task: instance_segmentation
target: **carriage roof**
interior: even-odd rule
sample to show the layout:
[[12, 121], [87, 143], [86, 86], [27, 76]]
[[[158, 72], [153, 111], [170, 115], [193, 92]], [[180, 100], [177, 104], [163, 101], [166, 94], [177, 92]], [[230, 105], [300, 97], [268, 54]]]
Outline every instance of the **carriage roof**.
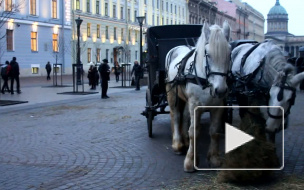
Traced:
[[165, 25], [163, 26], [156, 26], [148, 28], [147, 33], [148, 55], [149, 55], [148, 59], [148, 63], [156, 65], [160, 70], [164, 70], [165, 60], [166, 55], [171, 48], [181, 45], [185, 45], [194, 46], [197, 40], [201, 34], [202, 25]]

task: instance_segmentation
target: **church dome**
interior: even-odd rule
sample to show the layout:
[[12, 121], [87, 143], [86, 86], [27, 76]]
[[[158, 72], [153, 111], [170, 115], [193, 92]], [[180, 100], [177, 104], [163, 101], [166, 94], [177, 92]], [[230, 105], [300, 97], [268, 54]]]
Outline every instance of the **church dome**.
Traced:
[[287, 15], [287, 12], [285, 8], [280, 5], [279, 0], [276, 0], [276, 2], [275, 6], [271, 8], [268, 14], [269, 15]]

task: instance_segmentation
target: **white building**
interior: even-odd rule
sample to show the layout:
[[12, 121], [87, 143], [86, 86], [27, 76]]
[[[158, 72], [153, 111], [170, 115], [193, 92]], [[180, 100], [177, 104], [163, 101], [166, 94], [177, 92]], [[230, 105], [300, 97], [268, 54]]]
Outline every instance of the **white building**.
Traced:
[[[140, 54], [139, 50], [140, 46], [140, 34], [139, 32], [140, 28], [136, 16], [145, 16], [145, 19], [143, 27], [143, 34], [149, 26], [175, 24], [186, 24], [187, 18], [187, 0], [121, 0], [72, 0], [72, 21], [79, 17], [83, 20], [81, 27], [81, 60], [86, 70], [90, 63], [99, 63], [105, 58], [109, 60], [111, 67], [115, 61], [121, 63], [132, 63], [136, 60], [140, 60]], [[73, 22], [73, 32], [74, 46], [76, 49], [77, 38], [76, 27], [76, 23]], [[146, 51], [146, 40], [144, 35], [143, 38], [143, 51]], [[76, 51], [74, 49], [73, 62], [76, 63]]]
[[1, 38], [2, 36], [0, 51], [0, 60], [2, 64], [7, 60], [11, 61], [12, 57], [16, 57], [20, 67], [20, 76], [30, 76], [45, 75], [45, 65], [49, 60], [52, 64], [56, 63], [56, 56], [57, 58], [57, 63], [60, 63], [64, 72], [71, 72], [71, 47], [70, 43], [71, 39], [71, 19], [70, 15], [71, 9], [71, 2], [68, 0], [3, 0], [0, 9], [1, 24], [0, 32]]

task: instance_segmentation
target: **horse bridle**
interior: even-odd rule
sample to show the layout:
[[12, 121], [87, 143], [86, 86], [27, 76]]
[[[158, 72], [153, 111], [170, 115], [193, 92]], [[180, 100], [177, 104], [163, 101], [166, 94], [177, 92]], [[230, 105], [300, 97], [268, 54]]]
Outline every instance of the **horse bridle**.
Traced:
[[208, 60], [208, 57], [210, 57], [209, 54], [208, 55], [206, 48], [205, 50], [206, 64], [205, 69], [206, 77], [207, 81], [210, 75], [219, 75], [223, 77], [228, 77], [228, 73], [214, 72], [211, 71]]
[[281, 83], [274, 86], [276, 86], [280, 88], [280, 90], [277, 96], [277, 100], [279, 101], [283, 100], [284, 92], [284, 90], [288, 90], [292, 91], [292, 97], [288, 100], [289, 104], [289, 105], [284, 115], [280, 115], [278, 116], [274, 115], [269, 112], [269, 108], [267, 108], [267, 112], [269, 117], [273, 119], [282, 119], [282, 116], [287, 117], [290, 113], [291, 106], [294, 105], [295, 100], [296, 96], [296, 88], [289, 86], [287, 82], [286, 83], [287, 78], [287, 74], [285, 74], [282, 79]]

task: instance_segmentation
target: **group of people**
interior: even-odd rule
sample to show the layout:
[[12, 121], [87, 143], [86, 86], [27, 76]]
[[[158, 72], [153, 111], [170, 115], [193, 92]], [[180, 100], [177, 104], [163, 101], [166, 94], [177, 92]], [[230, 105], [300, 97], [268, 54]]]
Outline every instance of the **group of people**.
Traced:
[[[19, 76], [20, 74], [19, 69], [19, 65], [17, 61], [16, 57], [13, 57], [11, 61], [6, 61], [4, 65], [2, 66], [1, 67], [1, 76], [4, 82], [2, 87], [1, 90], [2, 94], [5, 94], [5, 91], [7, 91], [11, 93], [12, 94], [14, 94], [14, 81], [16, 81], [17, 89], [17, 93], [19, 94], [21, 93], [20, 86]], [[8, 81], [9, 79], [11, 80], [10, 87], [10, 89], [8, 85]]]
[[[108, 82], [110, 79], [110, 71], [111, 73], [110, 67], [108, 64], [108, 60], [106, 59], [102, 59], [103, 63], [98, 68], [94, 65], [91, 65], [88, 71], [89, 86], [90, 85], [92, 90], [95, 89], [99, 82], [99, 74], [101, 78], [101, 85], [102, 91], [101, 98], [104, 99], [110, 98], [107, 94], [108, 86]], [[135, 61], [134, 64], [131, 74], [132, 76], [134, 72], [135, 78], [136, 90], [140, 90], [140, 78], [142, 78], [143, 72], [142, 68], [139, 64], [138, 61]], [[119, 80], [119, 76], [121, 71], [121, 68], [117, 61], [114, 64], [114, 71], [116, 82], [120, 81]]]

